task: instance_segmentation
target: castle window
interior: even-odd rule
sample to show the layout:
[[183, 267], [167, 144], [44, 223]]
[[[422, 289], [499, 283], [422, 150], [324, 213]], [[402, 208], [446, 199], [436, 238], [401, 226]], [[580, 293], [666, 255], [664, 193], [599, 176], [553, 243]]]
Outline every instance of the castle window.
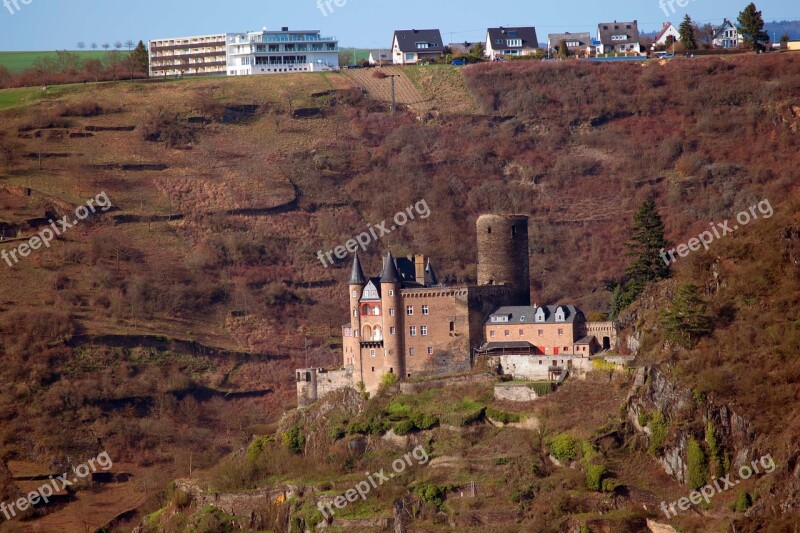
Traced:
[[558, 330], [558, 334], [559, 336], [563, 336], [564, 330], [560, 328]]
[[409, 354], [410, 356], [414, 356], [414, 348], [409, 348]]
[[376, 355], [376, 351], [375, 349], [371, 349], [370, 352], [370, 356], [374, 358]]
[[358, 310], [356, 309], [353, 310], [353, 315], [354, 317], [358, 317]]
[[522, 329], [519, 330], [519, 335], [520, 337], [524, 336], [524, 330]]
[[407, 315], [409, 316], [413, 316], [414, 313], [413, 306], [407, 306]]
[[504, 336], [507, 337], [510, 335], [510, 331], [509, 330], [505, 330], [504, 332]]
[[396, 328], [394, 327], [390, 327], [390, 333], [391, 335], [395, 335], [396, 333]]
[[357, 291], [352, 291], [352, 294], [351, 294], [353, 298], [356, 298], [357, 296]]
[[488, 234], [491, 234], [492, 232], [492, 228], [490, 227], [488, 227]]
[[427, 336], [428, 332], [428, 330], [427, 326], [421, 326], [421, 335], [423, 336]]
[[433, 349], [432, 347], [428, 347], [427, 351], [428, 355], [433, 355]]
[[492, 330], [490, 332], [490, 336], [492, 339], [495, 335], [495, 332], [496, 331]]
[[389, 296], [392, 297], [394, 296], [394, 290], [390, 290], [389, 292]]
[[375, 367], [372, 367], [372, 371], [374, 374], [375, 370]]
[[517, 236], [517, 230], [516, 226], [512, 226], [512, 238], [516, 238]]
[[450, 332], [453, 332], [454, 330], [454, 323], [452, 320], [449, 324], [449, 328]]
[[416, 326], [410, 326], [410, 336], [416, 336]]
[[428, 315], [429, 313], [429, 309], [428, 305], [423, 305], [422, 307], [422, 311], [423, 315]]
[[525, 315], [522, 315], [520, 318], [520, 322], [524, 322], [525, 320]]
[[540, 337], [544, 336], [543, 335], [543, 331], [544, 330], [540, 329], [537, 331], [537, 335]]
[[390, 308], [389, 312], [389, 316], [393, 317], [394, 315], [395, 317], [395, 310], [394, 308]]

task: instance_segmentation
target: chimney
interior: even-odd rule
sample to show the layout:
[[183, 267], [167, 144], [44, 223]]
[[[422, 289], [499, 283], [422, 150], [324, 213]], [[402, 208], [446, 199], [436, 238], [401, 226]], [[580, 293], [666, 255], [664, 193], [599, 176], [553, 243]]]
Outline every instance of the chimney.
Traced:
[[282, 31], [284, 32], [288, 32], [289, 31], [289, 27], [282, 27]]
[[422, 285], [425, 285], [425, 267], [426, 259], [424, 255], [415, 255], [414, 258], [415, 274], [416, 282]]

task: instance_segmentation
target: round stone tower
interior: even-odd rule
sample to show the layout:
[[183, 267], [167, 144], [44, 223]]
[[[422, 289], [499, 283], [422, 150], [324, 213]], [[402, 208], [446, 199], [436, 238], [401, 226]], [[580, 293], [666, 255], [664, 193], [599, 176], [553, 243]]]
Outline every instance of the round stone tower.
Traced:
[[528, 217], [523, 215], [482, 215], [477, 222], [478, 270], [478, 285], [510, 284], [513, 288], [512, 305], [527, 306], [531, 303], [528, 237]]

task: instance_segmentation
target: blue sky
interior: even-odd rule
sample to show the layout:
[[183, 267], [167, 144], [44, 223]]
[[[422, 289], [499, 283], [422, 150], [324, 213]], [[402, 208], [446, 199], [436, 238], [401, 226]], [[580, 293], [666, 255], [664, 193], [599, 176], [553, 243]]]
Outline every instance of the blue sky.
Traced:
[[[678, 0], [688, 5], [682, 8], [673, 0], [674, 12], [667, 4], [663, 9], [658, 0], [618, 1], [575, 0], [556, 2], [534, 2], [530, 0], [507, 0], [499, 4], [476, 0], [337, 0], [331, 0], [332, 11], [324, 15], [315, 0], [164, 0], [144, 2], [137, 0], [0, 0], [0, 50], [36, 50], [75, 49], [77, 41], [98, 43], [166, 37], [261, 29], [264, 25], [274, 30], [282, 26], [300, 29], [320, 29], [324, 34], [338, 37], [342, 46], [373, 48], [389, 47], [393, 29], [440, 28], [445, 41], [454, 42], [482, 40], [487, 26], [536, 25], [540, 42], [546, 41], [547, 33], [565, 31], [590, 31], [595, 34], [597, 22], [638, 19], [643, 31], [658, 30], [666, 19], [677, 23], [687, 11], [698, 22], [718, 23], [725, 17], [734, 19], [748, 1], [714, 0]], [[755, 5], [764, 12], [764, 20], [800, 19], [800, 4], [795, 0], [760, 0]]]

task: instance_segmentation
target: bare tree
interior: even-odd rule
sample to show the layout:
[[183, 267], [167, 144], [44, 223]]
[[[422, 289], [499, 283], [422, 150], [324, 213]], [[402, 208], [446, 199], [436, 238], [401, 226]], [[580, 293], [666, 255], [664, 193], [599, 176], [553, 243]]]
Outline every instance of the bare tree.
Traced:
[[114, 48], [117, 50], [119, 50], [123, 47], [123, 43], [120, 41], [116, 41], [114, 44]]
[[86, 47], [86, 43], [83, 41], [79, 41], [77, 44], [77, 48], [81, 50], [85, 49]]
[[128, 51], [131, 51], [133, 47], [134, 47], [136, 43], [133, 40], [129, 39], [125, 42], [125, 46], [127, 47]]
[[110, 46], [110, 44], [108, 43], [103, 43], [102, 46], [103, 49], [107, 51], [109, 50]]
[[91, 42], [90, 47], [92, 50], [96, 50], [98, 48], [98, 44], [95, 42]]

